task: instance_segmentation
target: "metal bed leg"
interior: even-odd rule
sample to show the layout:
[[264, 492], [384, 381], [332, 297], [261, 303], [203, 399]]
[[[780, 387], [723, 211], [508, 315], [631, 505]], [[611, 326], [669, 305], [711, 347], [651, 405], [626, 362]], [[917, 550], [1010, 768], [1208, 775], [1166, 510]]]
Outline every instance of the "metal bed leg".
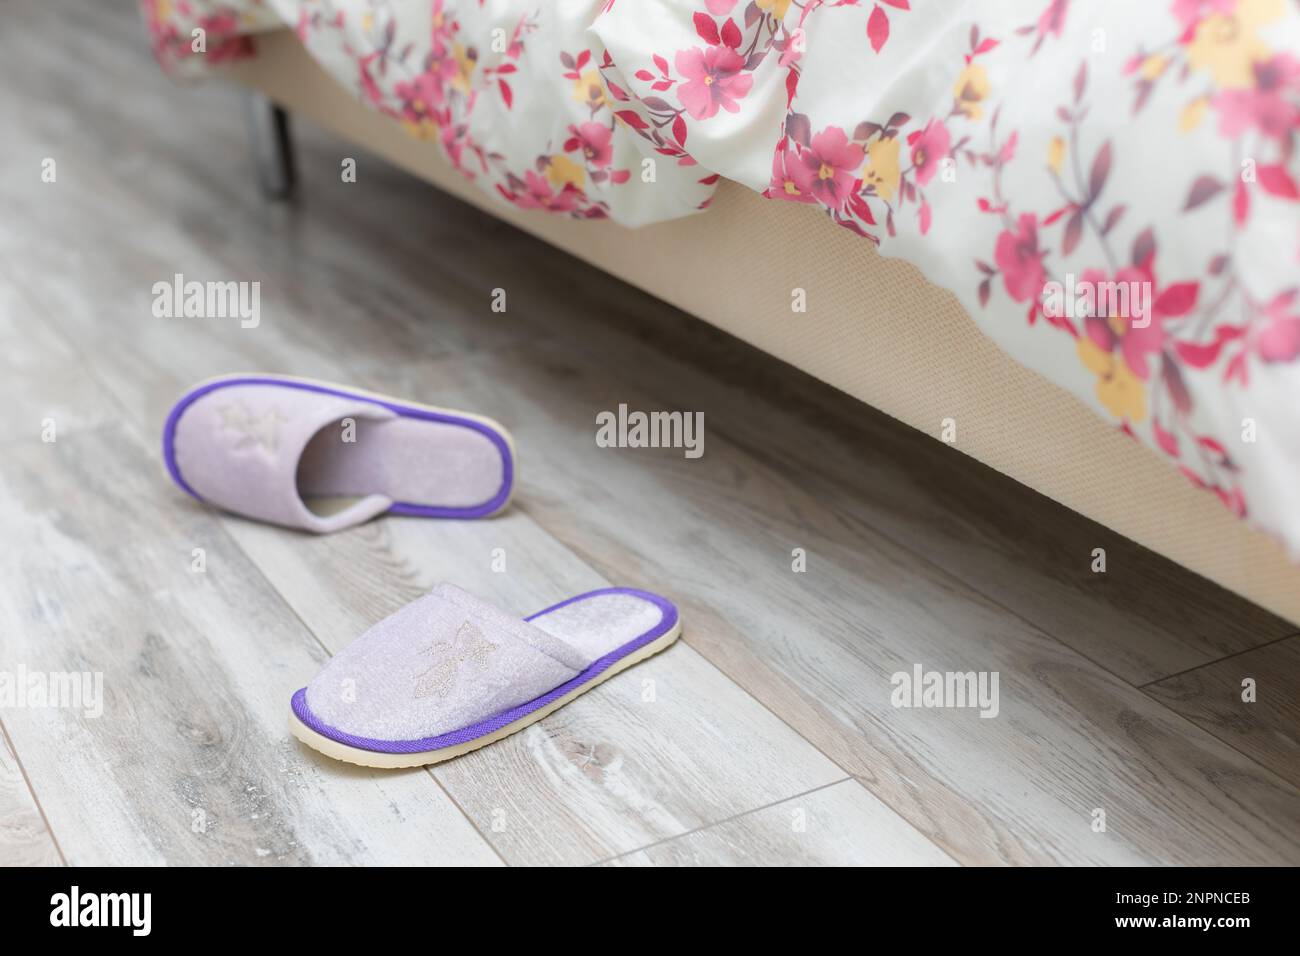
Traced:
[[268, 199], [277, 201], [291, 198], [296, 182], [296, 169], [288, 113], [260, 93], [244, 92], [244, 101], [251, 148], [262, 194]]

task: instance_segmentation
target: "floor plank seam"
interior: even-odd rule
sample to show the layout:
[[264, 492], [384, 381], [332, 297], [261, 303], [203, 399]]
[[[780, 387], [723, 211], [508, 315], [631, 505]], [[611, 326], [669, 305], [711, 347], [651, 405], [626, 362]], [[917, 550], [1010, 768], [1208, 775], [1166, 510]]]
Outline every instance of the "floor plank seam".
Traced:
[[[249, 565], [263, 581], [268, 589], [282, 604], [328, 657], [333, 656], [329, 649], [269, 578], [259, 562], [245, 550], [236, 537], [228, 531], [227, 522], [235, 519], [219, 514], [214, 514], [213, 523], [218, 532]], [[97, 423], [82, 429], [83, 433], [124, 429], [143, 442], [139, 423], [132, 420], [116, 395], [101, 380], [92, 364], [85, 364], [85, 358], [60, 327], [54, 332], [64, 339], [86, 366], [87, 373], [119, 412], [119, 420]], [[477, 824], [433, 775], [428, 775], [434, 786], [446, 796], [503, 864], [510, 865], [491, 841], [486, 838]], [[41, 816], [60, 856], [66, 866], [66, 857], [54, 836], [48, 820], [37, 800]], [[35, 792], [23, 766], [15, 744], [10, 738], [10, 746], [35, 801]], [[0, 721], [0, 731], [4, 727]]]
[[[218, 514], [214, 523], [223, 537], [256, 571], [268, 588], [302, 626], [327, 656], [332, 657], [332, 652], [273, 583], [255, 557], [247, 552], [237, 538], [228, 531], [227, 522], [238, 519]], [[730, 683], [742, 694], [771, 715], [811, 748], [844, 773], [848, 771], [760, 700], [738, 683], [697, 648], [691, 647], [725, 680]], [[116, 395], [105, 387], [91, 365], [87, 370], [122, 413], [120, 422], [105, 422], [86, 427], [86, 432], [125, 428], [143, 441], [139, 425], [125, 414]], [[513, 866], [490, 839], [486, 837], [477, 823], [430, 770], [428, 775], [435, 785], [451, 802], [505, 866]], [[607, 581], [610, 577], [554, 535], [533, 515], [517, 503], [513, 504], [543, 533], [572, 554], [594, 574]], [[501, 349], [519, 349], [521, 343], [503, 343]]]
[[[273, 583], [259, 561], [245, 550], [237, 538], [228, 531], [227, 522], [239, 519], [221, 515], [216, 522], [222, 535], [250, 565], [264, 582], [269, 590], [282, 603], [322, 650], [327, 658], [333, 658], [333, 653], [316, 632], [305, 620], [291, 602]], [[432, 772], [432, 768], [425, 766], [426, 775], [435, 787], [442, 792], [456, 809], [466, 820], [498, 859], [506, 866], [511, 865], [473, 819]], [[304, 749], [302, 745], [295, 742], [296, 747]]]
[[[859, 522], [873, 532], [949, 579], [960, 584], [993, 605], [1013, 616], [1095, 666], [1131, 686], [1140, 688], [1177, 675], [1169, 674], [1137, 686], [1108, 667], [1102, 662], [1067, 644], [1044, 625], [1009, 607], [974, 582], [945, 567], [880, 526], [868, 516], [853, 515], [851, 520]], [[732, 434], [725, 423], [721, 427], [710, 425], [711, 429], [724, 441], [759, 462], [770, 461], [739, 437]], [[847, 483], [834, 472], [818, 472], [818, 476], [832, 487], [852, 497], [859, 497], [861, 492]], [[1230, 657], [1266, 646], [1296, 635], [1289, 632], [1280, 636], [1226, 656]], [[1035, 494], [1031, 490], [1017, 484], [1018, 490], [1027, 494]], [[920, 435], [924, 434], [900, 422], [901, 426]], [[1214, 661], [1206, 661], [1186, 670], [1193, 670]], [[1106, 533], [1115, 534], [1107, 529], [1101, 529]]]
[[[1300, 622], [1252, 614], [1109, 529], [943, 445], [926, 425], [910, 426], [760, 350], [740, 325], [726, 333], [460, 196], [429, 186], [419, 164], [392, 163], [330, 126], [293, 114], [302, 186], [293, 204], [266, 204], [251, 186], [237, 80], [179, 93], [160, 83], [131, 0], [94, 10], [101, 44], [73, 35], [70, 50], [137, 98], [127, 111], [113, 83], [77, 94], [77, 74], [39, 45], [1, 47], [70, 103], [67, 110], [38, 110], [11, 90], [0, 98], [15, 111], [18, 153], [60, 150], [59, 191], [6, 188], [19, 228], [0, 235], [0, 261], [12, 267], [14, 294], [0, 296], [20, 416], [0, 439], [0, 453], [17, 463], [5, 527], [42, 536], [10, 558], [16, 600], [62, 590], [66, 567], [83, 551], [105, 564], [94, 576], [142, 592], [193, 543], [215, 548], [240, 588], [185, 595], [174, 610], [97, 606], [68, 590], [68, 617], [42, 603], [32, 626], [15, 603], [8, 614], [18, 655], [45, 653], [36, 637], [95, 656], [98, 623], [145, 637], [140, 667], [121, 676], [127, 702], [142, 680], [189, 689], [195, 735], [227, 715], [241, 725], [200, 765], [207, 736], [176, 740], [154, 710], [136, 728], [164, 743], [151, 767], [183, 770], [176, 805], [209, 804], [235, 824], [209, 848], [153, 838], [187, 826], [152, 800], [153, 776], [103, 760], [103, 741], [49, 750], [47, 725], [0, 711], [0, 742], [15, 754], [9, 789], [20, 853], [53, 865], [133, 854], [248, 857], [265, 835], [277, 858], [469, 863], [482, 866], [918, 862], [934, 865], [1296, 862], [1300, 778], [1294, 773], [1292, 684]], [[287, 734], [287, 693], [383, 615], [438, 580], [477, 582], [487, 573], [470, 560], [494, 543], [523, 558], [489, 587], [512, 608], [573, 583], [654, 583], [682, 593], [688, 647], [660, 673], [680, 684], [660, 713], [636, 708], [635, 680], [512, 749], [424, 770], [437, 790], [396, 773], [337, 771]], [[329, 543], [281, 538], [190, 497], [172, 483], [161, 460], [159, 434], [172, 391], [232, 367], [273, 370], [460, 399], [516, 426], [539, 463], [496, 542], [492, 522], [442, 538], [401, 520]], [[591, 457], [590, 412], [624, 396], [631, 404], [708, 411], [715, 469], [681, 469], [679, 459]], [[1002, 669], [1004, 720], [956, 725], [942, 714], [897, 715], [877, 694], [894, 660]], [[148, 282], [176, 271], [263, 279], [264, 334], [250, 339], [226, 325], [151, 320]], [[125, 519], [103, 511], [104, 496], [65, 493], [102, 466], [136, 499]], [[1100, 846], [1079, 823], [1093, 804], [1129, 808], [1129, 828]], [[188, 640], [224, 674], [207, 688], [172, 653]], [[1249, 673], [1273, 684], [1261, 711], [1239, 705], [1233, 686]], [[803, 542], [821, 566], [791, 582], [779, 551]], [[338, 152], [347, 147], [367, 170], [359, 187], [338, 182]], [[1089, 576], [1085, 558], [1094, 541], [1111, 551], [1112, 576]], [[624, 525], [616, 495], [624, 478], [642, 500]], [[510, 315], [488, 315], [489, 290], [510, 286]], [[44, 415], [56, 417], [61, 447], [38, 445]], [[19, 2], [36, 27], [55, 21], [36, 0]], [[190, 124], [157, 123], [180, 105], [203, 114]], [[105, 556], [124, 537], [137, 537], [134, 559]], [[215, 783], [241, 754], [248, 780]], [[57, 728], [104, 728], [59, 714]], [[672, 732], [704, 725], [703, 743]], [[241, 595], [268, 615], [245, 616]], [[589, 481], [610, 494], [585, 501]], [[655, 504], [677, 510], [657, 522]]]
[[461, 814], [498, 859], [507, 867], [513, 867], [513, 865], [486, 834], [475, 820], [434, 773], [434, 769], [432, 765], [427, 765], [422, 768], [439, 789], [443, 792], [451, 803]]
[[586, 864], [589, 868], [599, 866], [702, 832], [715, 828], [751, 815], [810, 795], [855, 779], [850, 775], [771, 802], [736, 813], [645, 845]]
[[[897, 537], [866, 516], [855, 515], [850, 519], [857, 522], [950, 580], [960, 584], [1000, 610], [1012, 615], [1064, 648], [1128, 685], [1140, 688], [1177, 675], [1165, 675], [1137, 686], [1101, 661], [1066, 643], [1044, 625], [1011, 608], [986, 591], [983, 587], [941, 564]], [[731, 431], [724, 420], [721, 425], [711, 424], [709, 429], [726, 443], [758, 462], [770, 464], [768, 460], [740, 436]], [[837, 490], [853, 497], [859, 497], [861, 492], [847, 483], [835, 473], [818, 471], [817, 476]], [[1296, 635], [1287, 633], [1229, 656], [1266, 646]], [[502, 345], [501, 352], [523, 348], [520, 343]], [[571, 347], [587, 353], [588, 347], [583, 343], [571, 343]], [[661, 354], [680, 361], [680, 356], [670, 350]], [[651, 388], [638, 380], [639, 386], [649, 394], [655, 394]], [[1017, 490], [1027, 494], [1033, 494], [1032, 490], [1018, 486]], [[706, 374], [706, 370], [690, 366], [699, 374]], [[902, 425], [911, 431], [928, 438], [909, 426]], [[1213, 661], [1206, 661], [1195, 666], [1204, 666]]]
[[[738, 682], [688, 639], [686, 643], [726, 681], [783, 725], [813, 750], [850, 778], [850, 772], [767, 704]], [[219, 515], [216, 524], [224, 538], [245, 558], [270, 590], [283, 604], [329, 658], [334, 655], [293, 606], [275, 586], [257, 560], [245, 550], [237, 538], [229, 532], [226, 524], [231, 518]], [[62, 328], [56, 328], [56, 332], [82, 361], [100, 389], [105, 392], [120, 414], [120, 426], [114, 422], [106, 422], [88, 426], [86, 431], [124, 427], [143, 440], [139, 425], [127, 415], [118, 397], [102, 380], [94, 368]], [[544, 533], [607, 582], [610, 576], [561, 539], [557, 538], [537, 517], [516, 501], [513, 505]], [[512, 865], [438, 779], [430, 771], [429, 776], [503, 863], [508, 866]], [[523, 352], [528, 343], [508, 342], [482, 352]], [[896, 807], [888, 806], [892, 813], [898, 814]], [[556, 339], [557, 343], [563, 344], [562, 340]]]
[[873, 791], [860, 775], [853, 775], [851, 779], [869, 795], [892, 813], [904, 824], [923, 838], [957, 866], [966, 866], [963, 862], [954, 857], [945, 847], [924, 831], [905, 817], [895, 806]]
[[[1288, 789], [1300, 796], [1300, 788], [1270, 768], [1260, 763], [1258, 759], [1241, 751], [1189, 717], [1175, 710], [1165, 702], [1146, 692], [1145, 688], [1178, 675], [1172, 675], [1138, 686], [1132, 684], [1080, 651], [1068, 645], [1039, 625], [970, 585], [965, 585], [980, 594], [983, 598], [1021, 621], [1059, 646], [1066, 652], [1090, 663], [1126, 686], [1135, 688], [1148, 700], [1156, 704], [1169, 715], [1188, 727], [1202, 732], [1228, 746], [1233, 752], [1249, 762]], [[1297, 635], [1290, 634], [1227, 656], [1223, 660], [1286, 640]], [[939, 567], [940, 571], [960, 582], [961, 579]], [[1195, 670], [1214, 662], [1207, 662], [1189, 670]], [[880, 533], [893, 542], [893, 537]], [[926, 560], [922, 554], [917, 556], [922, 560]]]
[[19, 754], [16, 746], [3, 721], [0, 719], [0, 733], [11, 752], [18, 767], [20, 775], [36, 808], [48, 836], [63, 866], [67, 867], [69, 863], [55, 832]]
[[1137, 689], [1145, 691], [1149, 687], [1183, 676], [1216, 664], [1284, 642], [1300, 636], [1300, 631], [1284, 635], [1253, 647], [1244, 649], [1153, 680], [1139, 685], [1134, 685]]
[[[1200, 730], [1229, 748], [1243, 759], [1247, 760], [1266, 773], [1284, 784], [1300, 798], [1300, 785], [1281, 776], [1277, 771], [1262, 763], [1258, 758], [1239, 749], [1235, 743], [1219, 734], [1217, 727], [1213, 726], [1208, 723], [1203, 724], [1188, 718], [1183, 718]], [[1149, 700], [1164, 704], [1161, 700], [1144, 689], [1138, 688]]]
[[[838, 761], [777, 712], [764, 700], [742, 684], [708, 655], [704, 649], [691, 641], [688, 627], [684, 624], [680, 640], [688, 646], [724, 680], [787, 728], [797, 737], [843, 773], [851, 777], [852, 773]], [[573, 549], [564, 539], [556, 537], [539, 518], [528, 512], [517, 500], [511, 507], [519, 509], [540, 529], [577, 558], [605, 581], [610, 581], [610, 575]]]
[[898, 539], [890, 533], [880, 528], [866, 518], [860, 518], [861, 522], [895, 546], [909, 553], [917, 560], [926, 564], [942, 576], [979, 596], [981, 600], [1015, 618], [1036, 632], [1047, 638], [1067, 652], [1094, 666], [1127, 686], [1133, 686], [1129, 681], [1102, 662], [1068, 644], [1041, 624], [1028, 617], [1023, 613], [1009, 606], [974, 583], [969, 581]]
[[[920, 553], [896, 540], [894, 536], [863, 519], [859, 519], [883, 538], [928, 565], [945, 578], [976, 593], [985, 601], [1019, 620], [1031, 629], [1061, 648], [1064, 653], [1073, 655], [1087, 662], [1126, 686], [1134, 686], [1084, 653], [1068, 645], [1039, 625]], [[778, 713], [761, 697], [739, 682], [707, 654], [705, 649], [692, 642], [688, 629], [684, 629], [682, 640], [720, 673], [820, 753], [834, 765], [854, 779], [858, 779], [829, 754]], [[1234, 746], [1206, 731], [1212, 737], [1289, 789], [1300, 793], [1300, 789], [1254, 758], [1241, 752]], [[1143, 691], [1144, 697], [1184, 724], [1194, 729], [1205, 730], [1199, 724], [1169, 707], [1166, 703]], [[901, 818], [907, 820], [894, 804], [859, 780], [860, 784], [876, 799]], [[735, 447], [745, 448], [724, 434], [724, 440]], [[531, 515], [531, 519], [550, 534], [550, 530], [537, 518]], [[572, 551], [568, 543], [561, 538], [558, 543]], [[599, 568], [595, 570], [608, 580], [608, 575]], [[585, 557], [579, 556], [584, 562], [590, 564]], [[1287, 639], [1283, 637], [1269, 643]]]

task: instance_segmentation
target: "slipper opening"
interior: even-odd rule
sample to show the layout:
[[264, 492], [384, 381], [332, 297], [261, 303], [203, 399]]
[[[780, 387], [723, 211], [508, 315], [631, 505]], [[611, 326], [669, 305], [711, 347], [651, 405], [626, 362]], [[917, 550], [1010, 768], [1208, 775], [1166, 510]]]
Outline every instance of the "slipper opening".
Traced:
[[334, 514], [366, 496], [381, 495], [411, 509], [474, 509], [498, 497], [506, 480], [506, 462], [500, 449], [485, 433], [461, 425], [408, 417], [372, 419], [358, 417], [338, 420], [321, 428], [308, 442], [298, 463], [296, 479], [300, 496], [309, 509], [319, 515]]

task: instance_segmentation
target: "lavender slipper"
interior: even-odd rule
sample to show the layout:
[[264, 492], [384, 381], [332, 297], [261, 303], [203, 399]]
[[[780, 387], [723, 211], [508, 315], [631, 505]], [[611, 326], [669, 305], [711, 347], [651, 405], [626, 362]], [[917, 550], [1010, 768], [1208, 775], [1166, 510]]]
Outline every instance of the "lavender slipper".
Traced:
[[308, 686], [292, 696], [290, 730], [300, 741], [329, 756], [363, 766], [390, 768], [419, 766], [444, 761], [493, 742], [528, 726], [615, 674], [669, 646], [680, 634], [679, 616], [673, 603], [649, 592], [615, 587], [582, 594], [521, 620], [452, 585], [443, 584], [370, 628], [333, 658]]
[[499, 512], [509, 502], [514, 480], [515, 458], [510, 435], [492, 419], [394, 399], [356, 389], [285, 376], [244, 374], [212, 379], [193, 388], [174, 405], [164, 426], [163, 454], [173, 481], [194, 497], [229, 511], [271, 523], [324, 533], [352, 526], [383, 513], [443, 518], [480, 518]]

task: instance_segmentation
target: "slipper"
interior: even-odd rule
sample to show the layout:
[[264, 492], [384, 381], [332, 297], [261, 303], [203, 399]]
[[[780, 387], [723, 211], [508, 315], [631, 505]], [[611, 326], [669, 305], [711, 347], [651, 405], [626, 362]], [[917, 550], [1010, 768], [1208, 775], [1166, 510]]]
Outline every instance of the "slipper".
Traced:
[[363, 766], [389, 768], [422, 766], [453, 758], [521, 730], [621, 671], [669, 646], [680, 634], [679, 614], [672, 603], [656, 594], [629, 588], [608, 588], [579, 595], [521, 620], [454, 586], [445, 583], [376, 624], [332, 658], [315, 679], [291, 698], [290, 732], [302, 742], [328, 756]]
[[383, 513], [438, 518], [482, 518], [503, 510], [511, 496], [516, 469], [513, 442], [503, 426], [488, 418], [404, 401], [352, 388], [279, 375], [241, 374], [211, 379], [192, 388], [173, 406], [163, 429], [163, 455], [175, 484], [198, 499], [239, 515], [324, 534], [351, 526]]

